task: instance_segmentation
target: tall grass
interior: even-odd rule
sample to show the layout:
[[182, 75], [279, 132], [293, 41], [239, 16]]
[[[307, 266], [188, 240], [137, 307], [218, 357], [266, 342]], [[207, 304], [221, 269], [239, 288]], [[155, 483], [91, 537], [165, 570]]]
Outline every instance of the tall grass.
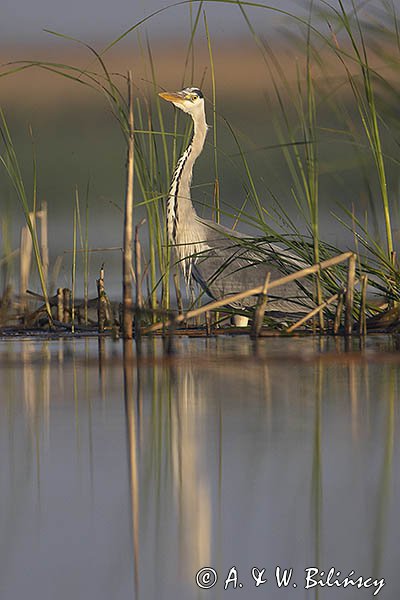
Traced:
[[[329, 82], [329, 74], [325, 71], [325, 87], [316, 98], [313, 71], [323, 70], [323, 64], [329, 50], [338, 59], [343, 67], [354, 101], [351, 111], [358, 113], [366, 141], [362, 139], [359, 124], [353, 120], [341, 124], [345, 128], [337, 130], [325, 127], [325, 131], [335, 137], [345, 134], [348, 141], [352, 140], [356, 153], [361, 146], [364, 152], [369, 151], [375, 166], [384, 219], [386, 251], [348, 207], [340, 206], [351, 221], [346, 223], [344, 216], [337, 219], [346, 227], [353, 231], [356, 241], [360, 241], [367, 253], [362, 259], [362, 267], [373, 275], [373, 284], [390, 298], [399, 298], [398, 271], [394, 257], [392, 216], [393, 204], [390, 200], [386, 170], [387, 161], [399, 161], [385, 150], [380, 129], [388, 130], [384, 116], [385, 102], [382, 98], [380, 108], [376, 99], [378, 85], [388, 88], [390, 84], [371, 66], [366, 39], [369, 31], [369, 23], [362, 23], [357, 8], [352, 1], [350, 11], [338, 0], [338, 8], [323, 2], [324, 16], [329, 25], [329, 35], [324, 35], [311, 24], [312, 9], [316, 3], [311, 2], [308, 22], [303, 24], [303, 31], [295, 41], [297, 50], [300, 42], [304, 50], [305, 59], [304, 74], [298, 72], [298, 92], [293, 102], [293, 94], [284, 71], [269, 45], [257, 36], [244, 7], [252, 3], [241, 3], [241, 12], [252, 36], [261, 51], [275, 90], [277, 100], [281, 110], [281, 119], [276, 122], [278, 137], [293, 180], [292, 190], [296, 205], [309, 227], [313, 243], [313, 259], [318, 262], [320, 253], [318, 163], [319, 135], [324, 129], [317, 121], [317, 107], [327, 101], [331, 106], [336, 102], [335, 113], [339, 114], [338, 104], [346, 115], [347, 111], [335, 85]], [[287, 228], [298, 234], [297, 230], [290, 221], [284, 208], [281, 204], [278, 208]], [[296, 118], [293, 126], [289, 116], [294, 107]], [[321, 288], [318, 280], [317, 297], [321, 301]], [[398, 31], [397, 20], [393, 14], [395, 31]], [[302, 198], [306, 200], [307, 212], [303, 209]], [[347, 35], [348, 43], [337, 41]], [[297, 144], [301, 132], [302, 145]], [[304, 81], [305, 92], [301, 89]], [[281, 128], [284, 123], [286, 131]]]
[[78, 188], [76, 191], [76, 201], [75, 205], [76, 209], [76, 215], [79, 238], [80, 250], [82, 254], [83, 286], [84, 304], [83, 321], [86, 326], [88, 322], [88, 310], [89, 288], [89, 261], [90, 257], [89, 248], [89, 233], [88, 229], [89, 225], [89, 196], [90, 186], [88, 181], [86, 189], [85, 206], [85, 218], [84, 223], [82, 222], [81, 205]]
[[375, 74], [369, 63], [369, 57], [363, 30], [354, 1], [350, 1], [353, 9], [351, 16], [346, 10], [341, 0], [338, 0], [339, 9], [335, 11], [339, 18], [339, 23], [344, 29], [349, 39], [353, 55], [352, 57], [356, 64], [358, 72], [356, 76], [352, 74], [338, 42], [335, 37], [336, 54], [344, 66], [360, 117], [375, 163], [379, 181], [386, 232], [387, 253], [391, 261], [393, 253], [393, 245], [391, 215], [384, 155], [381, 138], [379, 122], [381, 118], [377, 108], [373, 80]]
[[[247, 153], [241, 132], [220, 114], [214, 44], [211, 40], [208, 18], [204, 9], [207, 2], [187, 2], [190, 14], [187, 49], [183, 61], [182, 85], [203, 84], [195, 80], [195, 37], [201, 37], [208, 50], [209, 64], [208, 86], [211, 90], [212, 126], [211, 142], [213, 157], [213, 193], [207, 209], [214, 213], [217, 223], [224, 216], [233, 217], [239, 227], [250, 224], [266, 239], [278, 240], [307, 264], [318, 263], [339, 251], [323, 241], [324, 235], [320, 228], [321, 202], [321, 152], [328, 143], [340, 143], [372, 161], [375, 170], [365, 174], [373, 196], [377, 181], [385, 231], [384, 248], [349, 205], [339, 208], [338, 221], [346, 228], [350, 229], [365, 254], [360, 257], [359, 269], [371, 275], [376, 290], [394, 300], [399, 298], [397, 267], [394, 259], [393, 210], [387, 173], [388, 161], [400, 163], [386, 148], [385, 100], [379, 90], [391, 88], [381, 73], [377, 73], [370, 58], [369, 23], [363, 21], [353, 0], [349, 11], [341, 0], [332, 3], [309, 2], [308, 17], [298, 17], [278, 8], [251, 1], [215, 0], [239, 12], [253, 41], [261, 53], [265, 67], [265, 76], [272, 84], [273, 93], [266, 100], [274, 125], [278, 151], [282, 153], [286, 165], [287, 191], [297, 212], [294, 218], [292, 209], [268, 187], [262, 189], [252, 170], [251, 155]], [[179, 155], [187, 144], [191, 133], [191, 121], [185, 118], [184, 126], [178, 111], [172, 119], [165, 115], [157, 93], [162, 87], [150, 39], [140, 33], [139, 39], [143, 62], [147, 62], [150, 83], [145, 87], [134, 81], [134, 167], [136, 220], [146, 215], [148, 247], [144, 268], [148, 293], [147, 304], [154, 310], [161, 306], [164, 311], [170, 310], [170, 282], [175, 260], [167, 240], [165, 206], [172, 171]], [[140, 32], [141, 26], [150, 19], [151, 15], [128, 29], [100, 51], [78, 40], [68, 39], [85, 47], [92, 59], [87, 70], [72, 65], [47, 62], [32, 62], [10, 68], [10, 72], [31, 67], [43, 69], [98, 91], [110, 106], [125, 142], [129, 143], [129, 103], [126, 98], [125, 77], [111, 73], [107, 65], [107, 52], [129, 34]], [[277, 11], [298, 25], [299, 34], [290, 41], [300, 55], [295, 86], [289, 80], [277, 53], [257, 29], [249, 11]], [[2, 160], [20, 199], [32, 237], [36, 261], [45, 298], [45, 282], [36, 232], [29, 217], [30, 210], [12, 141], [3, 116], [2, 137], [6, 153]], [[231, 135], [237, 150], [236, 170], [242, 182], [244, 200], [240, 211], [223, 200], [223, 182], [220, 178], [222, 160], [230, 160], [219, 146], [221, 128]], [[326, 293], [333, 294], [346, 282], [345, 269], [338, 267], [333, 273], [316, 276], [316, 303], [321, 304]], [[343, 71], [339, 82], [331, 80], [323, 64], [327, 60], [335, 59]], [[397, 19], [394, 12], [385, 23], [400, 48]], [[263, 248], [258, 238], [245, 242], [262, 258]], [[329, 105], [335, 118], [335, 125], [324, 123], [325, 110]], [[273, 208], [265, 202], [265, 197], [274, 199]], [[320, 327], [325, 325], [320, 311]]]
[[78, 224], [79, 202], [79, 197], [77, 189], [75, 195], [75, 200], [73, 214], [73, 230], [72, 253], [71, 280], [71, 314], [72, 334], [75, 330], [75, 310], [76, 288], [76, 275], [77, 271], [76, 267], [77, 263], [77, 232]]
[[32, 206], [29, 205], [29, 201], [14, 145], [3, 110], [0, 107], [0, 134], [3, 144], [3, 152], [0, 156], [0, 162], [4, 167], [19, 200], [24, 214], [25, 219], [32, 241], [34, 256], [43, 295], [49, 320], [52, 322], [51, 310], [48, 297], [45, 271], [42, 258], [37, 234], [36, 221], [37, 176], [36, 171], [36, 161], [34, 153], [34, 161], [32, 199]]
[[215, 217], [216, 224], [220, 222], [220, 186], [218, 172], [218, 155], [217, 132], [217, 118], [216, 95], [216, 81], [214, 64], [211, 40], [206, 14], [204, 10], [204, 23], [208, 49], [210, 62], [211, 74], [212, 98], [213, 120], [213, 129], [212, 127], [213, 135], [214, 157], [214, 195]]

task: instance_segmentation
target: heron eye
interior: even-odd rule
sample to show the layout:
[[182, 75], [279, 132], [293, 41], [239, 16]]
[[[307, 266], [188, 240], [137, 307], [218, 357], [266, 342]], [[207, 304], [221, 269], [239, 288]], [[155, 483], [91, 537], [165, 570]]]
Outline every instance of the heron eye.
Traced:
[[191, 101], [193, 102], [197, 100], [198, 99], [198, 95], [196, 94], [192, 94], [191, 97]]

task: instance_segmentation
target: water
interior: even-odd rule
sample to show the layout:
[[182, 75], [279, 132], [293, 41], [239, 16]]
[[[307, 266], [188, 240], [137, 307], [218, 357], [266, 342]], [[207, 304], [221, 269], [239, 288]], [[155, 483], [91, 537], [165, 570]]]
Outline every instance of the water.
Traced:
[[[354, 569], [355, 577], [386, 579], [378, 598], [397, 598], [400, 481], [397, 433], [399, 422], [400, 357], [395, 339], [371, 336], [361, 354], [355, 339], [345, 353], [342, 341], [305, 338], [262, 340], [257, 355], [247, 337], [177, 340], [175, 357], [163, 358], [162, 341], [145, 340], [140, 361], [128, 345], [123, 363], [123, 344], [108, 340], [99, 348], [97, 340], [0, 341], [0, 599], [30, 598], [44, 600], [82, 599], [89, 600], [235, 598], [372, 598], [378, 584], [369, 588], [313, 587], [306, 590], [305, 568], [340, 569], [342, 578]], [[194, 577], [202, 567], [212, 567], [219, 575], [216, 585], [208, 591], [197, 588]], [[294, 570], [288, 587], [278, 588], [274, 573], [277, 566]], [[261, 572], [268, 581], [255, 587], [253, 566]], [[229, 573], [231, 584], [223, 590]]]

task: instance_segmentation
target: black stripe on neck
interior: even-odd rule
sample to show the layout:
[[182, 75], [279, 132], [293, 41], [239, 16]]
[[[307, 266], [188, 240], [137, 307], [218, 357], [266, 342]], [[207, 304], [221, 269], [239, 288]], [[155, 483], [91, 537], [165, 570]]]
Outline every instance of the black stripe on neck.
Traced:
[[178, 162], [177, 168], [173, 179], [176, 183], [176, 186], [174, 194], [174, 218], [172, 234], [173, 241], [176, 245], [177, 241], [177, 229], [179, 220], [178, 211], [178, 198], [181, 178], [183, 170], [189, 157], [192, 150], [192, 146], [190, 142], [190, 144], [181, 158], [181, 163]]

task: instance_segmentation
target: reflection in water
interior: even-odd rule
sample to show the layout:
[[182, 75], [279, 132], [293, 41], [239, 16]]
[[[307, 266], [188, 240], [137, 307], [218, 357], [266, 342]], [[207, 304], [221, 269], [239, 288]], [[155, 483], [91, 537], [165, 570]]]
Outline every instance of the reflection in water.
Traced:
[[[158, 358], [161, 340], [143, 340], [140, 361], [132, 341], [119, 344], [104, 340], [1, 342], [0, 465], [0, 583], [2, 600], [21, 598], [149, 599], [252, 597], [337, 598], [338, 588], [319, 587], [304, 591], [304, 569], [311, 566], [340, 569], [344, 577], [353, 569], [357, 576], [385, 577], [387, 585], [380, 594], [385, 598], [397, 598], [397, 542], [400, 528], [396, 508], [400, 493], [399, 452], [396, 436], [399, 416], [399, 371], [397, 355], [376, 353], [384, 343], [391, 349], [391, 340], [367, 341], [366, 353], [337, 354], [337, 340], [264, 340], [255, 349], [246, 339], [189, 340], [176, 338], [174, 358]], [[207, 565], [220, 573], [214, 589], [202, 592], [195, 585], [195, 573]], [[293, 569], [298, 588], [278, 589], [274, 577], [275, 566]], [[234, 565], [244, 588], [223, 590], [225, 578]], [[350, 589], [338, 591], [343, 598], [372, 597], [373, 589]], [[251, 567], [265, 568], [268, 582], [256, 589], [251, 574]]]
[[395, 401], [399, 391], [398, 380], [393, 367], [388, 374], [388, 395], [385, 404], [385, 410], [386, 414], [384, 426], [385, 433], [384, 440], [384, 449], [379, 485], [380, 494], [378, 494], [374, 536], [377, 542], [374, 549], [374, 553], [373, 568], [375, 573], [384, 573], [382, 566], [384, 543], [386, 537], [388, 522], [387, 516], [391, 497], [392, 476], [393, 468], [394, 438], [395, 426]]
[[[139, 552], [139, 488], [137, 464], [137, 426], [136, 407], [134, 401], [134, 393], [133, 372], [132, 368], [133, 360], [133, 353], [132, 340], [126, 339], [123, 343], [124, 398], [125, 402], [126, 425], [128, 457], [128, 466], [132, 535], [133, 563], [135, 598], [139, 598], [139, 574], [138, 570]], [[140, 377], [138, 372], [138, 405], [141, 394], [140, 389]]]
[[172, 381], [171, 388], [172, 403], [171, 438], [172, 469], [175, 500], [179, 517], [179, 558], [187, 573], [195, 573], [201, 565], [210, 565], [211, 523], [211, 501], [208, 475], [202, 464], [202, 452], [205, 433], [205, 414], [207, 410], [207, 399], [204, 394], [204, 388], [201, 381], [196, 380], [191, 369], [172, 369], [171, 376]]
[[[312, 476], [312, 491], [311, 496], [313, 500], [313, 504], [312, 511], [315, 518], [312, 518], [314, 531], [314, 554], [312, 564], [317, 565], [321, 564], [322, 555], [321, 551], [323, 530], [321, 526], [323, 494], [322, 467], [322, 411], [323, 389], [323, 369], [319, 360], [315, 366], [314, 379], [315, 377], [314, 393], [315, 397], [314, 418], [315, 423], [314, 440], [313, 465]], [[320, 597], [318, 587], [315, 591], [316, 597]]]

